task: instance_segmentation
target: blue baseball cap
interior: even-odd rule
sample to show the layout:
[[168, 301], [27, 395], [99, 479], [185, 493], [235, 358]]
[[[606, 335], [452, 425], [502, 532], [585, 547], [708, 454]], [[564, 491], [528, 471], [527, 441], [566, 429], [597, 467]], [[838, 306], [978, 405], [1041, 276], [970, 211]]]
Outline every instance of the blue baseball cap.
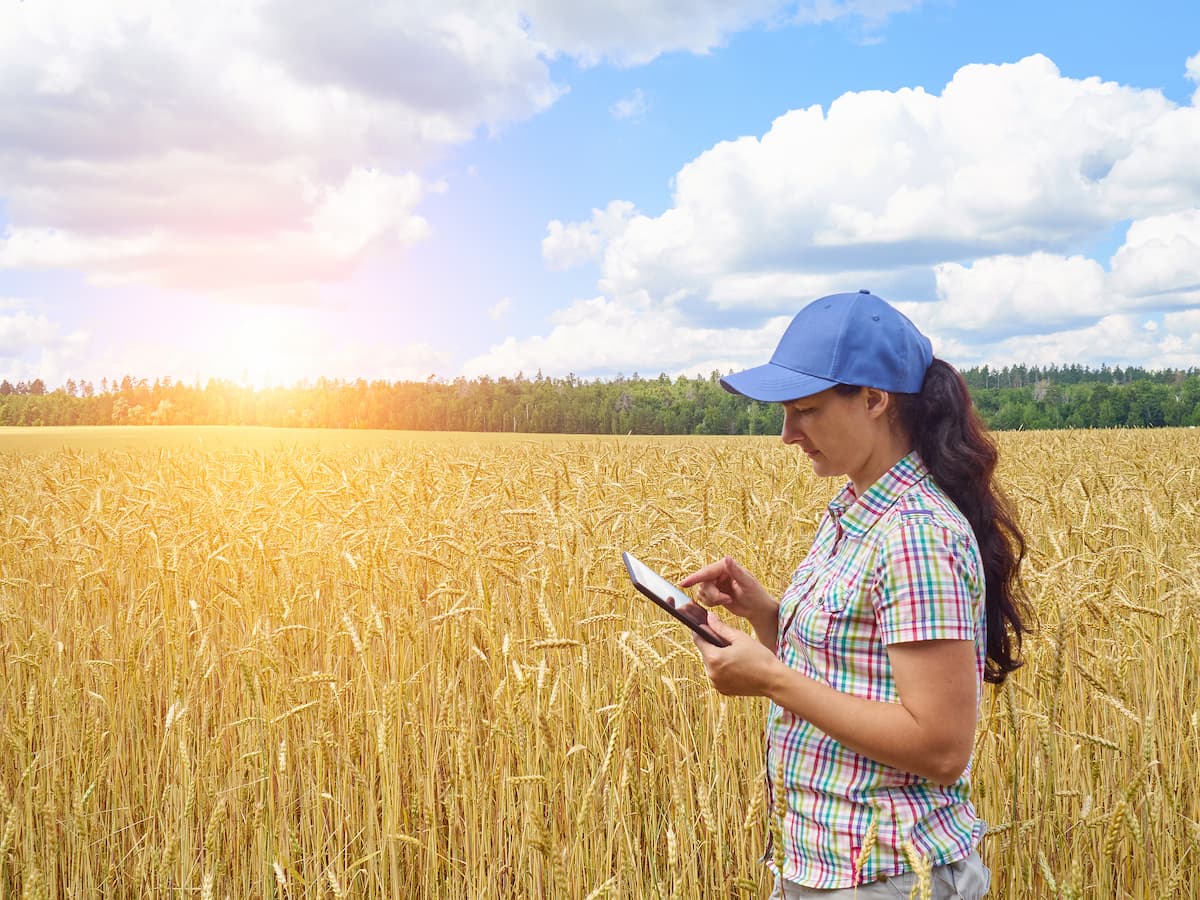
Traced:
[[933, 357], [931, 341], [905, 316], [881, 298], [863, 290], [856, 293], [835, 294], [818, 299], [802, 309], [789, 324], [769, 363], [723, 377], [720, 382], [726, 390], [761, 401], [782, 402], [810, 396], [841, 383], [901, 393], [919, 393]]

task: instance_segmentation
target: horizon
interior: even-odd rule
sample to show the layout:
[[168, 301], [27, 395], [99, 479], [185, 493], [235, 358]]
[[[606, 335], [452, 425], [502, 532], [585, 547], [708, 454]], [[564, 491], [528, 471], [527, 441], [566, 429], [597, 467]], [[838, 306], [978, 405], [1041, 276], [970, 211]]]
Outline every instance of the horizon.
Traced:
[[[202, 391], [213, 384], [255, 393], [320, 389], [323, 384], [334, 387], [351, 386], [361, 381], [369, 385], [421, 385], [452, 386], [460, 381], [471, 383], [489, 380], [495, 383], [506, 381], [533, 383], [541, 379], [553, 382], [573, 381], [579, 385], [618, 383], [624, 381], [653, 382], [667, 377], [672, 383], [680, 379], [707, 381], [730, 372], [669, 376], [665, 371], [653, 374], [635, 372], [585, 377], [572, 372], [561, 375], [545, 375], [539, 371], [531, 374], [521, 371], [510, 375], [492, 376], [485, 374], [467, 378], [461, 375], [449, 378], [432, 374], [425, 378], [393, 379], [357, 377], [332, 377], [320, 375], [287, 384], [254, 385], [248, 381], [218, 376], [188, 379], [165, 376], [152, 377], [127, 374], [112, 378], [103, 376], [96, 382], [68, 377], [64, 382], [51, 386], [39, 378], [15, 382], [0, 377], [0, 393], [31, 393], [30, 388], [39, 381], [43, 393], [63, 392], [75, 397], [87, 384], [95, 394], [115, 394], [146, 389], [167, 389], [177, 386]], [[1125, 366], [1070, 364], [1065, 366], [1053, 363], [1042, 365], [1018, 363], [992, 367], [987, 364], [957, 369], [965, 378], [1020, 373], [1047, 376], [1057, 373], [1077, 373], [1085, 375], [1112, 374], [1126, 376], [1131, 372], [1140, 372], [1151, 379], [1173, 376], [1191, 377], [1200, 375], [1200, 362], [1185, 368], [1147, 368], [1135, 365]], [[996, 387], [1032, 387], [1032, 382], [1017, 386], [996, 384]], [[122, 386], [127, 378], [131, 383], [129, 387]], [[71, 392], [72, 383], [77, 393]]]
[[560, 0], [464, 0], [345, 11], [319, 0], [196, 7], [132, 0], [97, 7], [72, 0], [0, 5], [0, 380], [58, 385], [147, 371], [179, 383], [230, 381], [258, 389], [321, 380], [410, 381], [528, 377], [611, 379], [628, 372], [657, 371], [673, 379], [747, 368], [768, 358], [793, 313], [819, 295], [867, 287], [901, 308], [956, 368], [1054, 365], [1185, 371], [1200, 364], [1200, 7], [1158, 0], [1137, 10], [1106, 2], [1081, 10], [1032, 4], [902, 0], [639, 3], [639, 15], [600, 14]]

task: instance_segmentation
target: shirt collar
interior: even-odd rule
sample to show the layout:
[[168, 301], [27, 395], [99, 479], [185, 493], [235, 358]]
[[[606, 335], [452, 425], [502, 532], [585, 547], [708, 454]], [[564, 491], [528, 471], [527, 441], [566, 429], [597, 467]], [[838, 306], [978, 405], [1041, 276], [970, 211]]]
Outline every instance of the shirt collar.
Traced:
[[860, 497], [856, 496], [852, 482], [848, 483], [828, 505], [829, 513], [844, 531], [856, 537], [864, 536], [882, 516], [910, 488], [921, 481], [928, 475], [928, 471], [918, 454], [914, 450], [897, 462]]

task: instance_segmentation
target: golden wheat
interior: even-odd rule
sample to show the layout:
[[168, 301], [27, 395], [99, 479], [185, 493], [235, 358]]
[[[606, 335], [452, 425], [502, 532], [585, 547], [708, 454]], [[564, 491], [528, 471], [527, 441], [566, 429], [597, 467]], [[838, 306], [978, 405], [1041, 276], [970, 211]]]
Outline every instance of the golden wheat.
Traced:
[[[380, 446], [239, 446], [235, 440], [149, 450], [89, 449], [0, 455], [0, 896], [529, 897], [763, 897], [768, 883], [759, 860], [778, 811], [763, 803], [762, 702], [721, 698], [710, 689], [686, 633], [630, 589], [619, 554], [629, 548], [673, 578], [728, 552], [773, 586], [785, 584], [836, 485], [813, 477], [796, 453], [770, 439], [434, 439], [424, 436]], [[1027, 664], [1002, 691], [985, 691], [973, 770], [978, 807], [991, 826], [980, 852], [993, 870], [993, 896], [1194, 896], [1200, 824], [1199, 634], [1193, 609], [1200, 580], [1200, 435], [1187, 431], [1003, 434], [1003, 481], [1018, 505], [1030, 542], [1026, 573], [1042, 629], [1026, 641]]]

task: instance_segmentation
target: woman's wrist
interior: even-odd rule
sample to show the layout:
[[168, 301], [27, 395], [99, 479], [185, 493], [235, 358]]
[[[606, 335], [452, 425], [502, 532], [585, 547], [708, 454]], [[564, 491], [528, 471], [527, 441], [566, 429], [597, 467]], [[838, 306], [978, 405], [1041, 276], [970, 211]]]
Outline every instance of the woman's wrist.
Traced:
[[762, 696], [779, 705], [783, 705], [782, 700], [786, 693], [786, 684], [790, 676], [798, 674], [776, 657], [772, 662], [772, 666], [765, 679]]
[[774, 650], [778, 641], [778, 607], [776, 603], [771, 610], [765, 611], [750, 621], [759, 642]]

